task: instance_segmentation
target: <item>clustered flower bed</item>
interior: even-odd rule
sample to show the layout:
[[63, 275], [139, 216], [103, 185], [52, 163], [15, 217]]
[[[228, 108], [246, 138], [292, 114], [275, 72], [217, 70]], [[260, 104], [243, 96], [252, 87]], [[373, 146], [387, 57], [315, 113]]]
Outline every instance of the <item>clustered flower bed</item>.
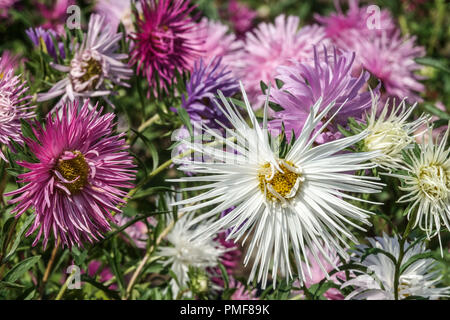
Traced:
[[392, 1], [388, 7], [356, 1], [277, 1], [271, 6], [254, 1], [123, 0], [71, 1], [9, 1], [0, 3], [0, 85], [0, 299], [213, 299], [252, 300], [275, 299], [447, 299], [450, 295], [449, 263], [450, 225], [450, 73], [448, 44], [449, 5], [444, 2]]

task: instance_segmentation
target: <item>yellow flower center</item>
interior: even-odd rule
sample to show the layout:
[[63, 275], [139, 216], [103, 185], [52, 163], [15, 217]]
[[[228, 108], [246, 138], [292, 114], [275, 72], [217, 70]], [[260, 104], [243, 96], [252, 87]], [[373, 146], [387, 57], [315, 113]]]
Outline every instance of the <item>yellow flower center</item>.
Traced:
[[82, 190], [83, 187], [87, 184], [89, 171], [89, 166], [81, 152], [77, 151], [72, 152], [77, 155], [75, 158], [67, 160], [59, 160], [56, 169], [66, 180], [71, 181], [78, 179], [72, 183], [68, 183], [60, 182], [72, 193], [70, 194], [75, 194]]
[[96, 87], [97, 84], [101, 75], [102, 75], [102, 66], [100, 62], [91, 57], [88, 61], [85, 62], [84, 61], [85, 65], [83, 69], [84, 73], [79, 79], [81, 83], [84, 83], [88, 81], [92, 78], [96, 76], [98, 76], [97, 78], [93, 80], [91, 84], [87, 87], [91, 90]]
[[425, 195], [435, 201], [447, 199], [450, 195], [450, 168], [446, 168], [440, 164], [431, 164], [420, 167], [417, 176], [420, 189]]
[[268, 200], [285, 203], [285, 200], [292, 198], [296, 195], [301, 181], [303, 181], [303, 178], [293, 163], [289, 161], [281, 161], [279, 164], [280, 171], [276, 169], [271, 163], [265, 163], [258, 172], [259, 187], [262, 193], [265, 194]]

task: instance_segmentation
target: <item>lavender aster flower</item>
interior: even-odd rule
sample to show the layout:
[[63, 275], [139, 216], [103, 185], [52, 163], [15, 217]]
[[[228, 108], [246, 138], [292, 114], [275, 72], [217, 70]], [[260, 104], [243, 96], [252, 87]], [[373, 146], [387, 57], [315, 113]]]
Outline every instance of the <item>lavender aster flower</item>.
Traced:
[[228, 7], [228, 13], [230, 21], [231, 22], [236, 33], [239, 37], [244, 35], [248, 31], [252, 28], [254, 19], [257, 17], [257, 12], [249, 8], [244, 4], [236, 0], [230, 0]]
[[19, 216], [29, 209], [34, 209], [35, 220], [28, 231], [27, 236], [38, 230], [34, 244], [35, 246], [43, 235], [43, 245], [46, 246], [52, 232], [56, 240], [59, 237], [63, 246], [81, 245], [85, 241], [92, 242], [102, 236], [102, 233], [111, 229], [108, 219], [114, 220], [110, 211], [121, 212], [116, 206], [125, 203], [126, 192], [120, 188], [128, 189], [134, 186], [128, 182], [134, 180], [135, 172], [131, 157], [127, 151], [128, 147], [125, 143], [124, 133], [116, 135], [111, 132], [115, 115], [111, 112], [101, 116], [102, 110], [90, 110], [87, 102], [79, 109], [78, 102], [66, 104], [62, 112], [54, 117], [49, 113], [44, 127], [37, 122], [34, 131], [37, 141], [25, 138], [31, 152], [39, 161], [34, 163], [19, 160], [17, 163], [30, 171], [19, 176], [18, 182], [25, 186], [4, 195], [17, 196], [8, 202], [17, 205], [12, 212]]
[[[0, 146], [5, 145], [13, 151], [11, 140], [20, 144], [23, 144], [23, 139], [21, 131], [21, 124], [20, 119], [29, 119], [35, 117], [34, 112], [30, 111], [35, 107], [29, 105], [31, 96], [27, 96], [26, 92], [29, 88], [25, 86], [27, 82], [22, 82], [18, 76], [14, 76], [14, 70], [10, 62], [1, 58], [0, 61]], [[7, 161], [5, 157], [0, 148], [0, 158]]]
[[[312, 106], [322, 97], [321, 109], [335, 101], [334, 107], [330, 110], [329, 114], [333, 114], [342, 107], [328, 126], [326, 131], [316, 138], [316, 142], [321, 143], [341, 137], [340, 133], [337, 129], [337, 124], [345, 126], [349, 117], [362, 118], [363, 112], [371, 107], [371, 96], [369, 91], [361, 92], [370, 76], [368, 72], [363, 72], [357, 77], [352, 76], [351, 72], [355, 57], [355, 53], [339, 53], [334, 48], [333, 55], [329, 56], [327, 51], [324, 47], [323, 55], [319, 55], [316, 49], [314, 49], [314, 64], [297, 62], [292, 66], [283, 66], [279, 68], [277, 78], [284, 83], [281, 89], [275, 88], [271, 90], [270, 100], [280, 105], [284, 110], [274, 113], [273, 120], [269, 122], [269, 129], [281, 131], [283, 122], [285, 127], [287, 136], [290, 137], [292, 129], [297, 137], [301, 131]], [[322, 121], [319, 126], [323, 125]]]
[[38, 96], [38, 101], [46, 101], [62, 95], [61, 99], [54, 108], [62, 106], [67, 101], [84, 100], [90, 97], [101, 97], [114, 107], [108, 98], [113, 92], [114, 84], [122, 86], [130, 86], [123, 80], [128, 80], [132, 74], [132, 70], [125, 64], [119, 61], [128, 58], [127, 54], [115, 53], [119, 47], [119, 42], [122, 37], [122, 33], [116, 33], [109, 28], [109, 26], [104, 27], [105, 23], [105, 18], [101, 16], [93, 14], [90, 19], [87, 33], [83, 42], [80, 47], [76, 48], [74, 56], [69, 66], [65, 66], [56, 64], [50, 64], [57, 70], [67, 73], [65, 78], [56, 83], [48, 92]]
[[150, 88], [156, 95], [156, 90], [157, 86], [167, 90], [167, 84], [172, 84], [176, 69], [179, 73], [189, 69], [190, 61], [195, 60], [198, 56], [197, 47], [201, 41], [192, 38], [192, 32], [194, 24], [189, 15], [193, 8], [189, 6], [189, 2], [181, 0], [167, 1], [169, 0], [161, 0], [157, 2], [154, 0], [141, 0], [142, 14], [135, 17], [137, 22], [138, 30], [130, 36], [135, 44], [132, 50], [131, 55], [130, 63], [136, 66], [138, 74], [145, 75], [149, 83]]
[[221, 65], [221, 58], [216, 58], [206, 65], [202, 59], [196, 62], [190, 79], [187, 85], [187, 97], [182, 96], [182, 107], [186, 109], [192, 121], [203, 121], [210, 126], [217, 128], [222, 128], [214, 121], [217, 120], [223, 123], [228, 123], [227, 119], [220, 110], [214, 104], [212, 100], [217, 93], [217, 90], [221, 90], [225, 97], [230, 97], [238, 91], [238, 83], [230, 74], [231, 72]]
[[58, 36], [55, 31], [50, 29], [46, 30], [41, 27], [36, 28], [30, 28], [26, 30], [26, 33], [34, 45], [38, 47], [42, 45], [42, 49], [45, 50], [55, 61], [57, 58], [57, 50], [63, 60], [65, 57], [64, 46], [62, 42], [57, 43], [58, 47], [56, 48], [53, 42], [52, 37], [53, 36], [57, 42]]

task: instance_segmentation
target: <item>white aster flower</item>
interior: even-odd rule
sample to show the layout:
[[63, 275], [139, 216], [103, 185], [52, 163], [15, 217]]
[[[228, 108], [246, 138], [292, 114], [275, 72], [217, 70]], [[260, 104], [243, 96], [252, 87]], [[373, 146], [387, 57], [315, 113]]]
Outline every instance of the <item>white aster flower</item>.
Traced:
[[[346, 297], [346, 299], [371, 300], [395, 300], [395, 287], [394, 283], [395, 275], [395, 266], [393, 261], [383, 253], [369, 254], [361, 263], [361, 259], [368, 248], [379, 248], [389, 253], [397, 259], [399, 258], [400, 250], [400, 246], [397, 236], [389, 237], [383, 233], [383, 237], [369, 238], [368, 240], [370, 245], [358, 245], [355, 254], [352, 258], [353, 262], [367, 268], [366, 272], [354, 270], [355, 277], [342, 285], [342, 288], [352, 286], [356, 289]], [[431, 299], [436, 299], [440, 297], [448, 297], [450, 293], [450, 287], [440, 288], [435, 287], [439, 282], [441, 277], [438, 277], [439, 271], [433, 271], [435, 260], [428, 258], [417, 260], [409, 265], [400, 275], [398, 289], [398, 299], [404, 299], [408, 297], [416, 297], [418, 296]], [[406, 241], [404, 247], [405, 252], [402, 262], [402, 266], [405, 266], [409, 259], [416, 255], [428, 252], [423, 243], [417, 243], [413, 246]]]
[[[450, 150], [448, 146], [449, 127], [445, 133], [441, 138], [440, 143], [434, 142], [431, 138], [419, 144], [420, 153], [413, 150], [408, 150], [407, 153], [410, 159], [410, 163], [405, 162], [404, 166], [409, 174], [389, 174], [398, 178], [403, 182], [404, 187], [400, 187], [401, 190], [409, 192], [398, 200], [399, 203], [410, 203], [410, 208], [408, 212], [408, 219], [411, 219], [411, 214], [415, 213], [414, 223], [413, 228], [419, 225], [420, 229], [426, 232], [428, 239], [438, 234], [440, 243], [440, 231], [442, 224], [450, 231], [450, 156], [449, 158]], [[432, 129], [430, 128], [429, 136], [432, 137]]]
[[163, 265], [171, 265], [171, 269], [177, 277], [178, 283], [173, 278], [171, 281], [171, 286], [174, 297], [176, 297], [180, 289], [179, 285], [184, 288], [188, 283], [189, 279], [188, 271], [190, 267], [206, 270], [208, 268], [217, 266], [220, 258], [227, 250], [217, 241], [213, 240], [213, 238], [193, 239], [194, 231], [200, 232], [208, 226], [208, 222], [195, 228], [191, 228], [189, 223], [192, 218], [189, 216], [184, 216], [176, 222], [174, 227], [167, 237], [167, 241], [173, 246], [160, 246], [158, 254], [167, 258]]
[[371, 160], [383, 168], [389, 170], [398, 167], [402, 160], [402, 150], [412, 146], [417, 136], [422, 135], [425, 131], [417, 131], [420, 127], [424, 125], [429, 121], [429, 117], [423, 115], [411, 122], [407, 120], [417, 105], [417, 103], [407, 108], [405, 99], [397, 106], [395, 106], [395, 99], [392, 108], [389, 107], [389, 99], [385, 104], [380, 114], [379, 111], [379, 96], [372, 95], [372, 107], [371, 112], [367, 119], [367, 129], [369, 132], [368, 136], [364, 139], [364, 145], [367, 151], [380, 151], [381, 155]]
[[62, 96], [55, 108], [62, 106], [65, 102], [70, 101], [79, 100], [83, 101], [87, 98], [94, 97], [102, 97], [110, 104], [112, 104], [107, 97], [115, 92], [113, 92], [114, 85], [130, 87], [123, 81], [129, 79], [133, 72], [126, 64], [120, 61], [127, 58], [128, 54], [115, 53], [119, 47], [119, 42], [122, 37], [122, 33], [115, 33], [105, 21], [105, 17], [100, 15], [92, 14], [89, 22], [88, 31], [81, 46], [74, 48], [75, 52], [69, 66], [65, 66], [57, 64], [51, 63], [52, 67], [62, 72], [66, 72], [67, 76], [55, 84], [47, 93], [39, 94], [38, 101], [44, 101], [52, 99], [59, 96]]
[[[303, 254], [309, 249], [323, 272], [327, 273], [318, 256], [319, 251], [335, 267], [334, 259], [326, 253], [333, 249], [345, 258], [349, 257], [343, 247], [349, 247], [345, 239], [356, 240], [347, 227], [348, 225], [364, 230], [358, 223], [368, 224], [369, 212], [345, 201], [345, 199], [361, 200], [346, 193], [379, 193], [382, 184], [372, 181], [378, 178], [352, 175], [352, 171], [365, 170], [376, 166], [366, 162], [379, 154], [377, 152], [343, 153], [343, 150], [364, 138], [367, 132], [313, 147], [316, 137], [325, 129], [332, 117], [318, 130], [314, 129], [334, 105], [329, 105], [319, 114], [320, 100], [314, 105], [301, 133], [283, 160], [270, 144], [267, 128], [267, 99], [263, 125], [261, 129], [253, 112], [241, 82], [243, 98], [252, 126], [248, 125], [237, 111], [235, 105], [231, 106], [219, 91], [224, 108], [217, 104], [236, 130], [226, 129], [229, 138], [225, 138], [212, 129], [205, 127], [205, 134], [215, 138], [220, 145], [226, 145], [228, 150], [214, 148], [198, 142], [185, 141], [198, 155], [209, 157], [211, 161], [199, 161], [184, 158], [175, 161], [182, 165], [179, 169], [197, 174], [196, 176], [179, 178], [171, 181], [188, 182], [202, 182], [207, 184], [183, 189], [187, 191], [206, 190], [201, 194], [178, 202], [174, 205], [193, 204], [179, 210], [184, 211], [207, 209], [205, 213], [192, 220], [192, 224], [217, 216], [223, 211], [235, 206], [233, 210], [196, 235], [201, 239], [215, 234], [220, 230], [232, 229], [227, 239], [239, 239], [246, 233], [245, 241], [249, 235], [253, 234], [244, 262], [248, 263], [253, 252], [255, 258], [249, 281], [253, 280], [259, 267], [258, 279], [265, 288], [270, 266], [275, 284], [278, 269], [288, 278], [292, 277], [288, 247], [292, 245], [299, 278], [303, 282], [306, 272], [311, 276], [308, 256]], [[306, 263], [306, 271], [303, 267], [302, 255]]]

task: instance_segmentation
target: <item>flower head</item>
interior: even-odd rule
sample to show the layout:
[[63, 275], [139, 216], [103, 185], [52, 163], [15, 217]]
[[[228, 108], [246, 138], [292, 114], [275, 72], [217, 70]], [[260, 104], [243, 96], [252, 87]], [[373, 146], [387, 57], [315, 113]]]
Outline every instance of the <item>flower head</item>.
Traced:
[[[392, 255], [395, 259], [399, 259], [400, 251], [400, 244], [397, 236], [389, 237], [384, 233], [383, 237], [368, 238], [369, 245], [358, 245], [355, 254], [352, 258], [353, 262], [367, 268], [366, 272], [354, 270], [355, 277], [346, 282], [342, 287], [354, 286], [355, 290], [346, 297], [346, 299], [387, 300], [395, 300], [395, 266], [393, 261], [389, 257], [382, 253], [376, 253], [368, 255], [363, 261], [362, 258], [365, 254], [367, 249], [372, 248], [381, 249]], [[439, 288], [435, 287], [439, 282], [438, 271], [432, 271], [435, 261], [429, 258], [415, 261], [404, 269], [400, 275], [397, 294], [399, 299], [403, 299], [413, 296], [418, 296], [431, 299], [436, 299], [440, 297], [448, 297], [450, 293], [450, 287], [444, 288]], [[417, 243], [413, 245], [405, 241], [404, 248], [405, 253], [402, 260], [402, 266], [406, 264], [411, 257], [428, 252], [423, 244]]]
[[[335, 2], [337, 13], [331, 13], [329, 17], [315, 15], [315, 19], [324, 26], [327, 38], [331, 39], [335, 44], [343, 48], [348, 48], [355, 39], [355, 35], [362, 38], [370, 38], [378, 36], [384, 32], [390, 35], [396, 28], [394, 20], [389, 10], [384, 9], [380, 11], [378, 7], [374, 6], [367, 6], [359, 7], [359, 0], [349, 0], [349, 10], [344, 14], [338, 1]], [[352, 33], [357, 30], [357, 34]]]
[[370, 74], [362, 71], [358, 78], [351, 75], [352, 66], [355, 58], [355, 54], [345, 53], [338, 53], [336, 49], [330, 57], [325, 47], [321, 56], [314, 47], [314, 66], [307, 62], [302, 63], [296, 62], [292, 65], [279, 67], [277, 78], [283, 82], [283, 86], [279, 89], [275, 88], [271, 90], [270, 100], [278, 104], [284, 109], [273, 114], [273, 120], [269, 122], [269, 128], [281, 131], [283, 122], [288, 137], [293, 129], [297, 136], [302, 129], [309, 114], [310, 108], [322, 97], [321, 110], [334, 101], [335, 105], [330, 111], [330, 115], [340, 109], [327, 129], [316, 141], [321, 143], [341, 137], [337, 125], [346, 126], [348, 117], [361, 119], [363, 114], [371, 105], [370, 91], [363, 91]]
[[[172, 270], [177, 277], [178, 283], [173, 278], [171, 281], [172, 292], [176, 296], [181, 288], [187, 285], [189, 281], [189, 271], [190, 267], [199, 269], [204, 271], [208, 268], [216, 267], [222, 254], [226, 251], [218, 241], [208, 238], [193, 240], [192, 237], [194, 231], [189, 224], [191, 217], [185, 216], [176, 221], [175, 225], [171, 232], [168, 234], [167, 239], [171, 246], [160, 246], [158, 255], [168, 258], [163, 265], [170, 265]], [[205, 229], [209, 223], [198, 227], [197, 231]]]
[[365, 69], [378, 79], [380, 80], [386, 97], [394, 97], [401, 98], [406, 97], [409, 102], [413, 103], [421, 100], [418, 93], [423, 92], [425, 88], [423, 84], [418, 81], [422, 78], [415, 73], [423, 67], [414, 60], [425, 55], [425, 48], [415, 45], [415, 37], [401, 37], [400, 32], [398, 31], [389, 36], [384, 32], [378, 37], [371, 39], [355, 36], [355, 41], [350, 50], [356, 51], [357, 62], [360, 67]]
[[84, 102], [87, 98], [100, 96], [112, 105], [108, 98], [113, 92], [114, 85], [129, 86], [124, 80], [128, 80], [132, 74], [132, 70], [125, 64], [120, 61], [127, 58], [127, 54], [116, 53], [119, 47], [119, 42], [122, 37], [122, 33], [116, 33], [107, 26], [105, 28], [105, 17], [94, 14], [90, 16], [88, 31], [84, 38], [83, 43], [78, 47], [74, 49], [75, 53], [71, 61], [69, 66], [54, 64], [51, 65], [59, 71], [66, 73], [66, 77], [55, 84], [49, 91], [38, 96], [38, 101], [46, 101], [62, 95], [60, 100], [54, 108], [58, 108], [68, 101], [80, 100]]
[[[200, 56], [204, 61], [206, 65], [216, 58], [222, 58], [222, 64], [230, 68], [230, 70], [234, 70], [242, 57], [242, 52], [244, 44], [243, 41], [237, 40], [235, 34], [230, 34], [227, 26], [217, 21], [208, 20], [205, 16], [198, 24], [196, 24], [191, 33], [193, 40], [199, 39], [202, 41], [196, 45]], [[190, 70], [194, 66], [194, 62], [199, 60], [192, 60]]]
[[23, 144], [23, 139], [21, 129], [21, 120], [32, 119], [35, 115], [32, 110], [35, 106], [30, 106], [30, 102], [31, 96], [26, 95], [27, 90], [26, 83], [21, 81], [20, 77], [14, 75], [14, 69], [10, 62], [2, 56], [0, 59], [0, 158], [7, 161], [6, 157], [1, 150], [1, 146], [5, 145], [13, 151], [14, 149], [11, 141], [21, 144]]
[[[98, 0], [95, 5], [95, 11], [101, 15], [105, 16], [111, 26], [112, 30], [117, 30], [120, 23], [124, 23], [123, 24], [127, 33], [135, 31], [134, 28], [132, 16], [131, 0]], [[137, 2], [137, 8], [139, 11], [139, 5]]]
[[50, 29], [46, 30], [41, 27], [36, 28], [30, 28], [26, 30], [26, 33], [35, 46], [39, 47], [41, 46], [43, 50], [49, 54], [55, 61], [57, 58], [57, 53], [59, 50], [59, 54], [63, 60], [65, 57], [64, 44], [61, 42], [57, 43], [57, 47], [55, 47], [52, 37], [52, 35], [56, 42], [58, 38], [58, 36], [54, 30]]
[[60, 35], [64, 33], [64, 26], [66, 22], [67, 18], [67, 8], [70, 6], [75, 4], [75, 0], [56, 0], [53, 7], [48, 7], [44, 4], [40, 2], [36, 4], [41, 14], [45, 21], [45, 23], [41, 26], [45, 29], [52, 29], [56, 31]]
[[[267, 112], [261, 129], [241, 83], [246, 111], [253, 126], [248, 125], [232, 105], [220, 94], [224, 107], [218, 104], [232, 125], [227, 131], [227, 138], [220, 136], [213, 130], [205, 126], [206, 134], [213, 136], [219, 144], [227, 149], [204, 145], [200, 142], [189, 143], [194, 150], [211, 161], [198, 161], [191, 159], [176, 159], [180, 170], [194, 172], [195, 176], [171, 180], [181, 182], [202, 182], [202, 185], [185, 189], [203, 192], [193, 197], [179, 201], [173, 205], [193, 204], [180, 208], [180, 213], [196, 210], [207, 210], [191, 221], [191, 225], [217, 215], [223, 211], [234, 206], [233, 210], [196, 234], [195, 239], [201, 239], [231, 228], [227, 240], [232, 239], [236, 242], [245, 234], [254, 233], [243, 264], [247, 264], [251, 256], [255, 257], [249, 281], [254, 279], [258, 270], [257, 279], [266, 287], [270, 266], [275, 284], [279, 269], [287, 278], [292, 277], [291, 261], [288, 250], [292, 247], [300, 280], [304, 282], [305, 274], [310, 274], [310, 261], [305, 254], [308, 247], [313, 253], [314, 259], [321, 265], [316, 253], [321, 252], [329, 263], [334, 263], [323, 248], [332, 248], [343, 257], [348, 257], [343, 247], [349, 246], [344, 239], [356, 240], [345, 224], [364, 230], [357, 223], [368, 223], [369, 212], [345, 201], [346, 198], [357, 199], [344, 192], [363, 193], [376, 193], [381, 189], [381, 184], [373, 181], [377, 178], [353, 175], [350, 171], [364, 170], [374, 166], [367, 162], [378, 153], [341, 153], [344, 149], [363, 139], [367, 132], [313, 147], [314, 140], [325, 128], [326, 124], [312, 134], [318, 124], [334, 105], [332, 104], [319, 113], [320, 100], [314, 105], [301, 133], [291, 148], [283, 158], [279, 156], [279, 150], [269, 143], [267, 128]], [[303, 256], [307, 268], [301, 263]]]
[[409, 107], [406, 106], [406, 101], [402, 100], [398, 106], [389, 107], [389, 101], [386, 102], [384, 106], [380, 105], [379, 100], [379, 96], [373, 96], [371, 113], [367, 118], [367, 129], [369, 132], [368, 136], [364, 139], [364, 148], [368, 151], [380, 151], [380, 156], [372, 160], [380, 166], [388, 170], [399, 166], [402, 161], [402, 150], [412, 146], [416, 138], [424, 133], [424, 130], [417, 132], [418, 129], [425, 125], [430, 118], [424, 115], [411, 122], [407, 121], [417, 104]]
[[111, 229], [108, 219], [113, 220], [110, 212], [121, 212], [116, 206], [125, 203], [126, 192], [121, 188], [128, 189], [134, 187], [129, 181], [134, 180], [135, 173], [132, 158], [128, 153], [123, 133], [118, 135], [112, 134], [114, 114], [108, 113], [101, 115], [101, 110], [89, 110], [88, 101], [79, 109], [78, 102], [66, 104], [61, 113], [54, 116], [49, 113], [46, 119], [45, 127], [36, 122], [34, 132], [36, 140], [25, 139], [30, 151], [38, 161], [32, 163], [24, 161], [16, 162], [30, 171], [19, 175], [18, 183], [24, 184], [24, 186], [5, 195], [9, 196], [18, 195], [8, 202], [17, 205], [12, 212], [19, 216], [29, 209], [34, 209], [35, 220], [28, 232], [27, 236], [38, 230], [33, 246], [44, 236], [43, 243], [45, 247], [52, 232], [55, 239], [60, 238], [62, 245], [71, 247], [75, 245], [81, 246], [84, 241], [92, 242], [102, 236], [102, 233]]
[[238, 91], [238, 81], [231, 76], [231, 71], [221, 64], [221, 58], [216, 58], [205, 64], [202, 59], [196, 62], [190, 79], [186, 86], [187, 97], [182, 96], [182, 106], [188, 113], [192, 121], [203, 121], [211, 127], [221, 128], [215, 121], [217, 120], [226, 123], [227, 119], [214, 103], [213, 100], [218, 90], [221, 90], [226, 97], [230, 97]]
[[131, 53], [130, 63], [137, 66], [137, 72], [145, 75], [149, 83], [150, 89], [155, 91], [158, 86], [164, 89], [173, 82], [176, 70], [181, 74], [183, 71], [188, 70], [192, 60], [196, 59], [199, 53], [197, 48], [201, 41], [192, 37], [192, 33], [194, 24], [189, 15], [194, 7], [189, 7], [189, 2], [182, 0], [173, 0], [175, 1], [163, 0], [158, 1], [152, 0], [141, 0], [140, 4], [142, 8], [142, 15], [135, 17], [137, 22], [138, 30], [130, 36], [134, 42], [134, 46]]
[[232, 295], [231, 294], [230, 300], [259, 300], [256, 296], [257, 289], [249, 290], [248, 290], [244, 284], [234, 278], [230, 276], [229, 279], [229, 288], [234, 288], [235, 290]]
[[229, 19], [232, 25], [235, 32], [238, 36], [242, 36], [252, 28], [254, 19], [257, 17], [257, 12], [247, 7], [245, 4], [241, 3], [237, 0], [230, 0], [228, 6], [228, 13]]
[[306, 26], [298, 30], [299, 26], [299, 17], [279, 15], [275, 20], [275, 24], [262, 23], [254, 30], [246, 35], [246, 41], [243, 56], [242, 64], [237, 72], [237, 76], [240, 77], [248, 90], [250, 101], [254, 103], [257, 102], [256, 109], [262, 105], [263, 99], [256, 99], [261, 96], [260, 81], [267, 83], [273, 83], [276, 73], [277, 66], [288, 65], [293, 61], [305, 61], [312, 58], [314, 46], [322, 43], [325, 37], [324, 29], [316, 25]]
[[[400, 189], [409, 193], [400, 198], [398, 202], [411, 204], [408, 214], [408, 219], [415, 219], [414, 228], [418, 225], [422, 230], [426, 232], [428, 238], [438, 235], [440, 240], [440, 231], [443, 224], [450, 231], [450, 150], [448, 147], [448, 138], [450, 129], [448, 128], [444, 135], [440, 137], [440, 142], [428, 138], [428, 142], [423, 142], [419, 145], [418, 150], [412, 149], [407, 150], [408, 157], [403, 164], [408, 174], [391, 174], [402, 180], [404, 185]], [[432, 133], [430, 128], [429, 136], [431, 137]], [[410, 217], [414, 212], [414, 218]]]

